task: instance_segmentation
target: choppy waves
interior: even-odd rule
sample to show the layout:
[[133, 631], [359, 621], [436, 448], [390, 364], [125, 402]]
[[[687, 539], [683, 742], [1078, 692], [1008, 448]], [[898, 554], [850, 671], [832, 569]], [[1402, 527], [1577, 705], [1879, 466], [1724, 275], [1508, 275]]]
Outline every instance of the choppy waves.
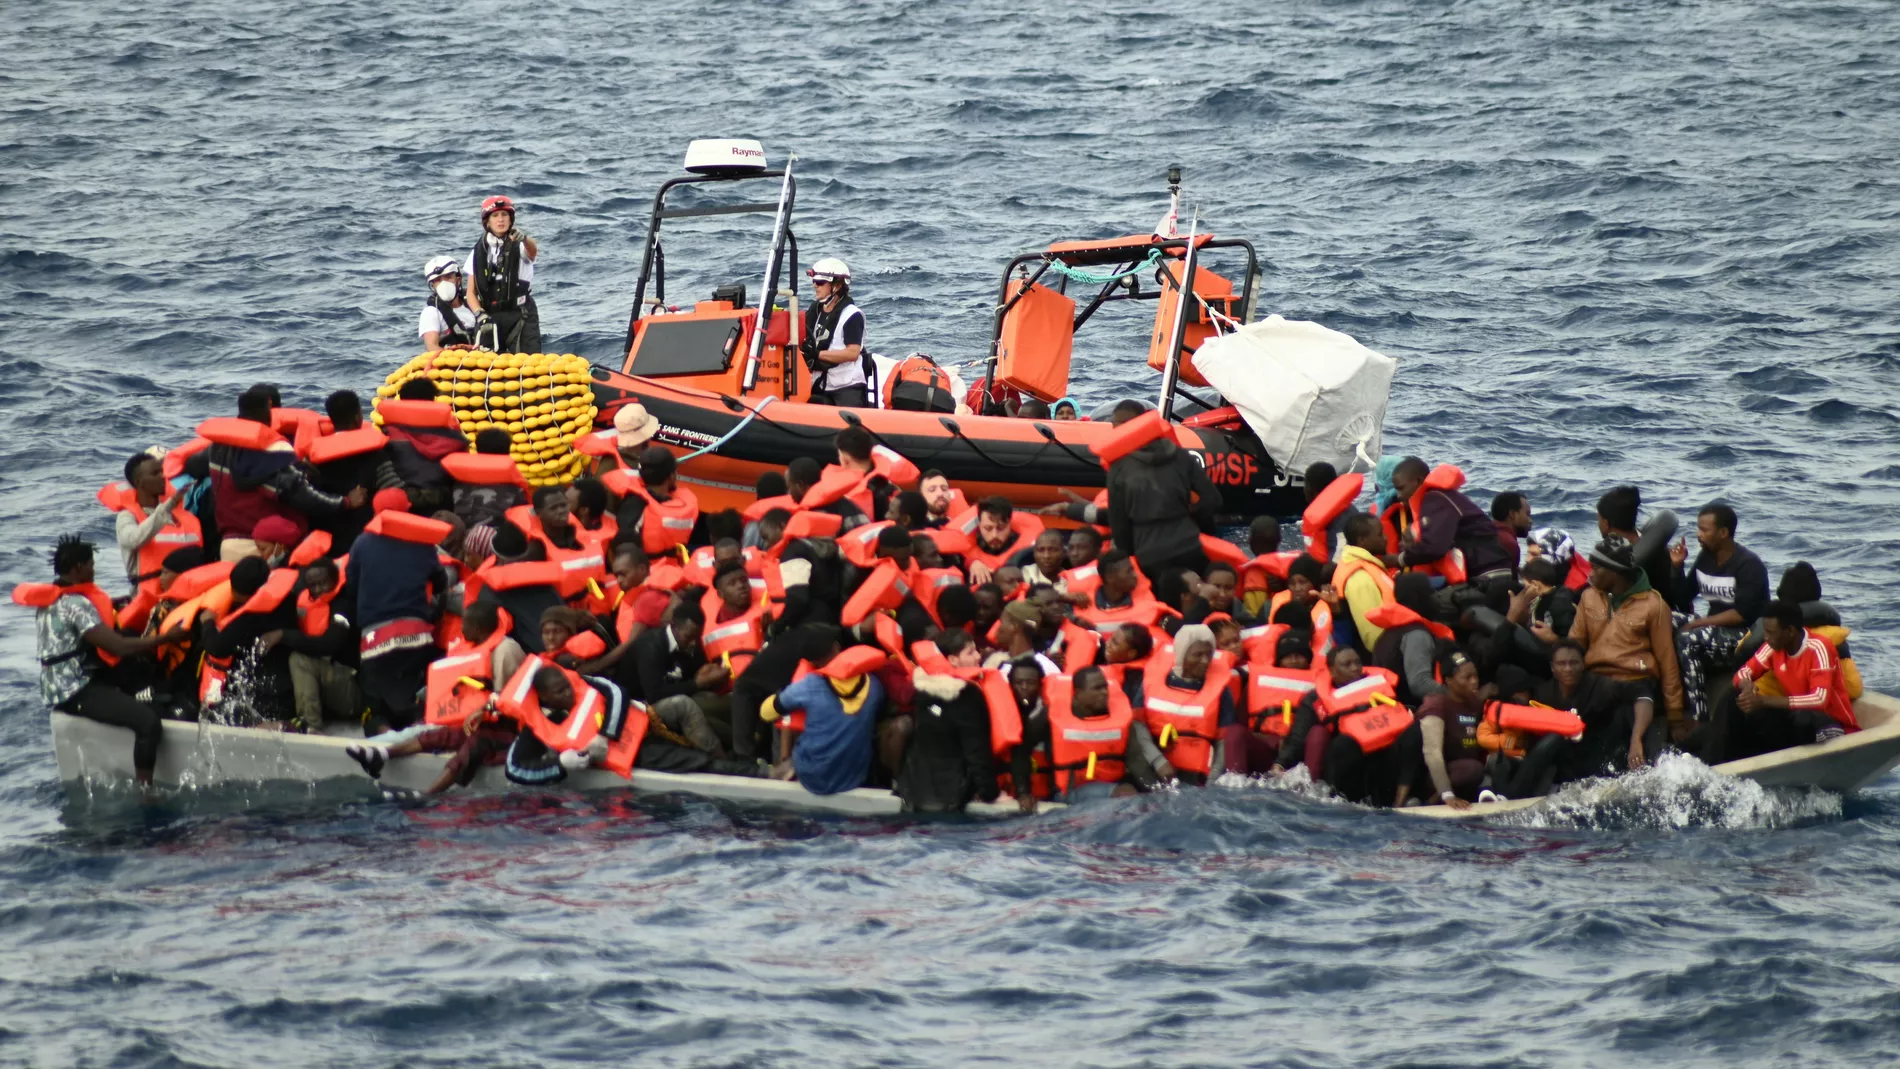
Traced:
[[[984, 354], [999, 264], [1046, 241], [1145, 230], [1161, 212], [1162, 169], [1181, 162], [1206, 223], [1255, 242], [1267, 267], [1261, 308], [1342, 328], [1400, 359], [1386, 446], [1463, 464], [1479, 491], [1527, 490], [1541, 519], [1584, 532], [1602, 487], [1627, 479], [1679, 513], [1723, 496], [1772, 568], [1810, 559], [1848, 621], [1870, 685], [1893, 689], [1900, 343], [1894, 284], [1899, 17], [1890, 5], [1359, 4], [1181, 13], [1125, 5], [549, 5], [453, 12], [405, 0], [373, 7], [39, 5], [14, 13], [0, 125], [0, 582], [37, 578], [55, 530], [111, 531], [90, 497], [136, 447], [174, 440], [260, 378], [307, 406], [342, 384], [365, 390], [410, 352], [424, 260], [467, 245], [481, 196], [509, 192], [546, 252], [536, 278], [550, 345], [606, 362], [623, 333], [648, 202], [691, 136], [747, 134], [800, 154], [800, 249], [850, 259], [877, 348], [965, 361]], [[1313, 789], [1182, 791], [1005, 824], [827, 820], [673, 800], [505, 798], [409, 806], [263, 793], [179, 798], [146, 810], [109, 795], [68, 801], [54, 785], [25, 618], [0, 617], [0, 1062], [91, 1065], [818, 1064], [1362, 1065], [1892, 1064], [1900, 1036], [1891, 885], [1900, 868], [1900, 805], [1890, 783], [1856, 799], [1757, 789], [1675, 760], [1619, 784], [1574, 786], [1537, 810], [1488, 825], [1439, 824], [1340, 806]], [[668, 234], [673, 294], [755, 275], [763, 246], [721, 223]], [[1102, 314], [1077, 346], [1076, 393], [1097, 402], [1136, 388], [1147, 324]]]

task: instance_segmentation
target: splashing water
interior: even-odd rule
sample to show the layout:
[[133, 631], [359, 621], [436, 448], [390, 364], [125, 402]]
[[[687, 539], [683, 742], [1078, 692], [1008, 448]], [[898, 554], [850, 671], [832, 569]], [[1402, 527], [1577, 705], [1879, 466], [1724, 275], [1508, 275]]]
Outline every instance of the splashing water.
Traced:
[[1639, 772], [1616, 778], [1595, 778], [1562, 786], [1540, 805], [1496, 817], [1497, 823], [1536, 828], [1569, 827], [1594, 829], [1779, 828], [1840, 817], [1843, 803], [1839, 795], [1820, 789], [1767, 788], [1752, 781], [1719, 773], [1692, 756], [1670, 752]]

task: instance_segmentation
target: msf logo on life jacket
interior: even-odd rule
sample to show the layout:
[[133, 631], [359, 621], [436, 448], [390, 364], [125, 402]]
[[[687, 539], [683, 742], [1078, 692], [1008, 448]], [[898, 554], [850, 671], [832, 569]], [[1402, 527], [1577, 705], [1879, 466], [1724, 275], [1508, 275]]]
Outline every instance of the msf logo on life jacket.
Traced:
[[1252, 456], [1241, 452], [1204, 452], [1196, 450], [1191, 452], [1202, 464], [1214, 484], [1218, 486], [1250, 486], [1259, 471], [1258, 463]]

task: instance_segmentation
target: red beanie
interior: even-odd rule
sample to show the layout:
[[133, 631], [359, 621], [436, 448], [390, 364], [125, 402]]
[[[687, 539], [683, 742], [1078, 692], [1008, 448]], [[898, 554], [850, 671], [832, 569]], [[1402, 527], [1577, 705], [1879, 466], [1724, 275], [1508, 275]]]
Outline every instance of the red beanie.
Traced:
[[407, 512], [412, 504], [406, 491], [391, 487], [377, 492], [372, 499], [373, 512], [379, 514], [386, 511]]

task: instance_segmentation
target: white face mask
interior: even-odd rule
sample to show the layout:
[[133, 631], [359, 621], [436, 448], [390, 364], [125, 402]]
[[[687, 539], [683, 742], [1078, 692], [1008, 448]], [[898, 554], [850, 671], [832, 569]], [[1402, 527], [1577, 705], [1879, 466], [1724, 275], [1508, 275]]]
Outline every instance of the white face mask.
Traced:
[[446, 301], [455, 299], [458, 289], [455, 282], [445, 279], [435, 283], [433, 288], [436, 295], [441, 299]]

